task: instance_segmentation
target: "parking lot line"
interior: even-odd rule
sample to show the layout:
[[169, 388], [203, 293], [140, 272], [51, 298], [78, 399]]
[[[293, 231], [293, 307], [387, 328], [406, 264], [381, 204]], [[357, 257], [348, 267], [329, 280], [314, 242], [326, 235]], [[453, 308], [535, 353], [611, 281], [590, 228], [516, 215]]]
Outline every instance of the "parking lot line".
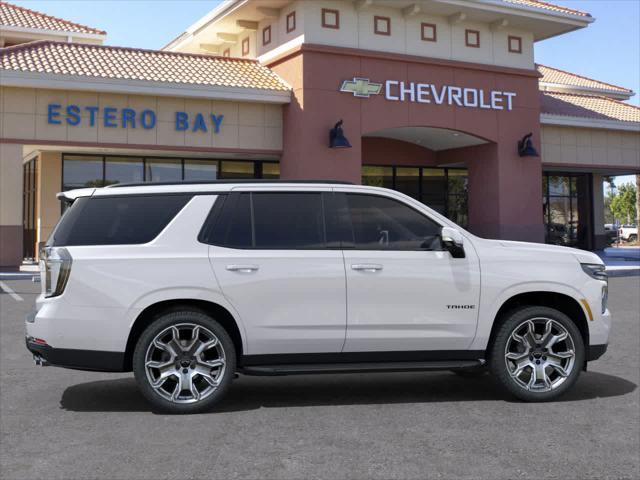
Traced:
[[1, 281], [0, 282], [0, 289], [6, 293], [18, 302], [22, 302], [23, 298], [12, 290], [7, 284]]

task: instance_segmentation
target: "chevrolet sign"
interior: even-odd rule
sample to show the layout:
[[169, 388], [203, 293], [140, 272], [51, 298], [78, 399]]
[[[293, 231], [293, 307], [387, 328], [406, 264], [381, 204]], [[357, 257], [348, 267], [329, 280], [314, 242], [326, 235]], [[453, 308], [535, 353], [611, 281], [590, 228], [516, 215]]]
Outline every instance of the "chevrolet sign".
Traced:
[[355, 97], [368, 98], [372, 95], [376, 95], [380, 93], [382, 89], [382, 84], [371, 82], [369, 79], [365, 78], [354, 77], [353, 80], [347, 80], [343, 81], [340, 91], [343, 92], [352, 93]]

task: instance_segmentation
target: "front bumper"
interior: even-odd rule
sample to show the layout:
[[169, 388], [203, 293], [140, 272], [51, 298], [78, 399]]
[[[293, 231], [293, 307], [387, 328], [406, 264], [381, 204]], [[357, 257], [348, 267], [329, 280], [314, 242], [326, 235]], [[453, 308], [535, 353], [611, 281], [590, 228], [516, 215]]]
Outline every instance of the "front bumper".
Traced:
[[603, 356], [607, 350], [609, 344], [602, 344], [600, 345], [590, 345], [588, 346], [586, 358], [587, 362], [596, 360]]
[[26, 336], [26, 347], [34, 356], [35, 361], [43, 366], [47, 364], [67, 368], [81, 370], [113, 372], [120, 372], [124, 371], [124, 364], [125, 356], [124, 352], [116, 352], [54, 348], [49, 345], [37, 343], [33, 337]]

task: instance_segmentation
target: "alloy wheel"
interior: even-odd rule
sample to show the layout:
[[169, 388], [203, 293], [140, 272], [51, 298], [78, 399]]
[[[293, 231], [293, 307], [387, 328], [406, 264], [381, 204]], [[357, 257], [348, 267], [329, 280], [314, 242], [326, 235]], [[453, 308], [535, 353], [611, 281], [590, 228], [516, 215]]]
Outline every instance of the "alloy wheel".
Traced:
[[573, 339], [567, 329], [558, 321], [548, 318], [532, 318], [523, 322], [514, 329], [507, 341], [504, 356], [508, 372], [513, 381], [523, 389], [533, 392], [548, 392], [554, 390], [566, 381], [575, 367], [575, 348]]
[[147, 349], [145, 356], [145, 370], [149, 383], [156, 393], [165, 399], [178, 404], [194, 403], [203, 400], [216, 391], [225, 373], [225, 353], [221, 342], [210, 330], [200, 325], [188, 323], [182, 323], [168, 327], [155, 336]]

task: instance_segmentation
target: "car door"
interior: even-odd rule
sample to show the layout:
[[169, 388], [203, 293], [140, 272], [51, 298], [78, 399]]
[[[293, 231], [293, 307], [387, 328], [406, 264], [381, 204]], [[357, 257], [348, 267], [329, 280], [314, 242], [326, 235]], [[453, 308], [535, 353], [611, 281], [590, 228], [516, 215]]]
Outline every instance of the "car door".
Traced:
[[472, 247], [467, 245], [465, 258], [455, 258], [441, 247], [440, 236], [441, 225], [424, 213], [398, 199], [380, 194], [345, 193], [339, 207], [339, 216], [346, 227], [348, 237], [343, 250], [347, 280], [347, 334], [343, 352], [383, 351], [445, 351], [464, 350], [471, 344], [476, 330], [480, 289], [479, 261]]
[[238, 313], [245, 330], [247, 349], [245, 355], [322, 353], [340, 352], [344, 342], [346, 327], [346, 292], [344, 262], [340, 248], [328, 249], [324, 210], [324, 194], [320, 191], [234, 191], [226, 201], [215, 228], [217, 239], [210, 248], [210, 259], [222, 292]]

